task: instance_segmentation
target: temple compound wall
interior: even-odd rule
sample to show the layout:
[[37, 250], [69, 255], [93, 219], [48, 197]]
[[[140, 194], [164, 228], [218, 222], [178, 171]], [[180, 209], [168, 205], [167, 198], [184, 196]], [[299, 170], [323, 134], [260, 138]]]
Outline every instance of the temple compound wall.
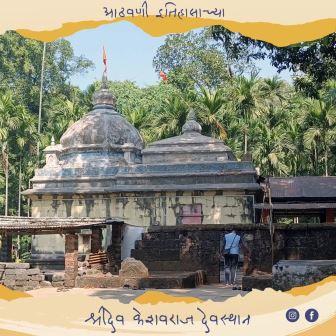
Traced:
[[265, 225], [243, 225], [217, 225], [197, 226], [183, 225], [176, 227], [162, 227], [150, 228], [146, 239], [137, 242], [135, 248], [132, 252], [132, 257], [141, 260], [150, 270], [181, 271], [194, 271], [202, 269], [206, 271], [208, 282], [220, 282], [220, 251], [224, 235], [234, 228], [241, 237], [243, 245], [241, 257], [244, 274], [250, 275], [258, 271], [271, 273], [273, 265], [281, 260], [334, 260], [336, 255], [336, 225], [304, 225], [298, 224], [290, 226], [278, 225], [275, 229], [273, 240], [270, 235], [269, 227]]

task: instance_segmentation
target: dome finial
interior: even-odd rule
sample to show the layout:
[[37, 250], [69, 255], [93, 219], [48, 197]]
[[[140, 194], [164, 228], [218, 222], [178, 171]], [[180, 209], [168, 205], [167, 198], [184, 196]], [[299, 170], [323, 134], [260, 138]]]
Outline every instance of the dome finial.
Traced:
[[108, 83], [107, 72], [105, 69], [102, 76], [102, 82], [101, 89], [106, 89], [108, 88], [107, 83]]
[[202, 129], [201, 125], [197, 122], [196, 118], [196, 114], [194, 110], [191, 108], [187, 116], [186, 122], [183, 126], [182, 129], [182, 133], [190, 132], [194, 132], [201, 133]]
[[188, 113], [187, 117], [187, 121], [197, 121], [196, 118], [196, 114], [194, 110], [194, 109], [191, 108]]
[[[101, 87], [93, 96], [93, 106], [94, 104], [93, 110], [102, 109], [113, 109], [116, 113], [116, 100], [113, 94], [108, 88], [107, 68], [106, 63], [106, 59], [104, 58], [105, 69], [104, 70], [102, 77], [102, 82]], [[104, 52], [105, 57], [106, 57], [105, 50]]]

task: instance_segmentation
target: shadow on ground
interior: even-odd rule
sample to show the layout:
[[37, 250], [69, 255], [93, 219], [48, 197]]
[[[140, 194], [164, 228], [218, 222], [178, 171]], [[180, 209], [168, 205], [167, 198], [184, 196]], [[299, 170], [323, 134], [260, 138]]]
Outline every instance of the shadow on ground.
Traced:
[[[232, 290], [232, 288], [225, 288], [223, 284], [215, 284], [213, 285], [204, 285], [196, 288], [190, 289], [152, 289], [150, 290], [159, 291], [171, 295], [180, 297], [183, 296], [195, 297], [205, 301], [210, 299], [211, 300], [219, 302], [224, 301], [229, 298], [239, 295], [243, 296], [248, 292], [236, 290]], [[98, 297], [102, 299], [117, 299], [123, 303], [128, 303], [136, 298], [146, 292], [146, 290], [135, 290], [123, 288], [115, 288], [111, 289], [106, 289], [94, 290], [88, 295]]]

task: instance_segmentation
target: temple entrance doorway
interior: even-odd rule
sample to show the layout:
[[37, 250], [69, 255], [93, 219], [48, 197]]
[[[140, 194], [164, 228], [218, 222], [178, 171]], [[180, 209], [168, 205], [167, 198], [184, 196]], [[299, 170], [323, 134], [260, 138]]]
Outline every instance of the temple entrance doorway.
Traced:
[[133, 225], [124, 224], [122, 228], [121, 245], [121, 260], [123, 260], [131, 256], [131, 251], [135, 246], [135, 242], [142, 239], [142, 233], [144, 232], [144, 228], [143, 227], [131, 226]]

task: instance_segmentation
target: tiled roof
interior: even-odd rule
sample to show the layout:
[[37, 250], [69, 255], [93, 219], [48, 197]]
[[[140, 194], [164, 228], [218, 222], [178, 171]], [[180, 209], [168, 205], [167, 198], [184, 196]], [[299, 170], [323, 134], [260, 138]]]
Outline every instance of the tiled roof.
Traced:
[[33, 232], [37, 233], [46, 232], [53, 232], [55, 233], [65, 231], [74, 231], [86, 228], [97, 227], [104, 227], [108, 225], [112, 224], [116, 222], [122, 222], [122, 219], [100, 219], [78, 218], [38, 218], [26, 217], [4, 216], [0, 216], [0, 232]]
[[272, 199], [277, 198], [336, 198], [336, 177], [312, 176], [298, 176], [300, 177], [278, 178], [269, 178]]

